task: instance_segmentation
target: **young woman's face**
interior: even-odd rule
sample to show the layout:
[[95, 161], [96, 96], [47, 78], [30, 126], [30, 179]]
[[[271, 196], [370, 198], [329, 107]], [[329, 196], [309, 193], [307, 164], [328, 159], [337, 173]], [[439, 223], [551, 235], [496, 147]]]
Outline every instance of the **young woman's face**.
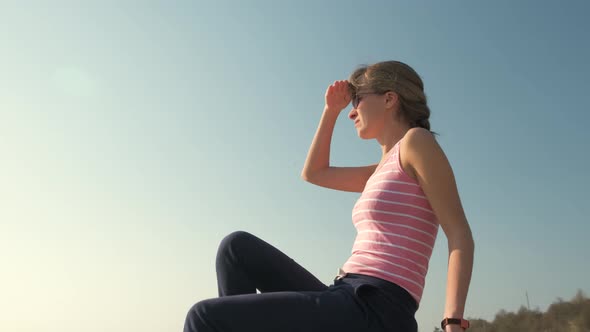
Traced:
[[385, 97], [383, 94], [369, 93], [362, 93], [354, 96], [352, 102], [353, 108], [349, 114], [349, 117], [353, 122], [359, 136], [364, 139], [368, 139], [376, 137], [381, 131], [385, 122]]

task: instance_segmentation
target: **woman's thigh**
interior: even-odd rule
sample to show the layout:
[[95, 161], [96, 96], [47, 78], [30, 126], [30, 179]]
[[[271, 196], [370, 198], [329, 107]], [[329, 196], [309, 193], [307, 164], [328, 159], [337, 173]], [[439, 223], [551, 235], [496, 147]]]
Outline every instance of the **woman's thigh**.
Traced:
[[199, 332], [212, 331], [227, 332], [231, 331], [288, 332], [364, 331], [369, 331], [370, 322], [367, 317], [366, 306], [354, 295], [354, 291], [348, 286], [333, 286], [324, 291], [287, 291], [252, 294], [235, 295], [203, 300], [194, 305], [189, 312], [185, 324], [185, 332]]

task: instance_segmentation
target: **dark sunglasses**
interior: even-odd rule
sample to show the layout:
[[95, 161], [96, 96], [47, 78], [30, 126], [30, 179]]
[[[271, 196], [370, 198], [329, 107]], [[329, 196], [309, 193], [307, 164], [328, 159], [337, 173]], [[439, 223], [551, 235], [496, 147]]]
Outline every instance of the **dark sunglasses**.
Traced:
[[357, 108], [363, 97], [369, 95], [382, 95], [386, 93], [386, 92], [381, 93], [375, 92], [365, 92], [367, 93], [362, 93], [354, 94], [352, 97], [352, 104], [353, 108]]

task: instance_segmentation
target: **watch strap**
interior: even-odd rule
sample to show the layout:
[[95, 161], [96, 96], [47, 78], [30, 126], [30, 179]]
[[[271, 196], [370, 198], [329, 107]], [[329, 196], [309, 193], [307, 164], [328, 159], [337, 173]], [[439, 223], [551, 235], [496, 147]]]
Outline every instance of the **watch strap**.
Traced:
[[461, 328], [465, 329], [469, 328], [469, 321], [461, 318], [444, 318], [441, 322], [441, 328], [444, 330], [447, 325], [452, 324], [460, 325]]

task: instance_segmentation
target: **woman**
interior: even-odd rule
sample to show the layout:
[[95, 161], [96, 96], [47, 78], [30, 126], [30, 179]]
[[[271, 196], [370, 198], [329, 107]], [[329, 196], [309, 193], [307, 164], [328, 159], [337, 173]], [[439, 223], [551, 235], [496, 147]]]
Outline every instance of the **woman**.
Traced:
[[[417, 331], [415, 313], [420, 303], [429, 261], [440, 224], [448, 240], [449, 256], [445, 307], [441, 324], [446, 332], [464, 331], [469, 325], [463, 316], [473, 262], [474, 245], [470, 229], [461, 204], [451, 166], [430, 129], [428, 108], [421, 78], [410, 66], [398, 61], [387, 61], [357, 68], [347, 80], [337, 81], [328, 87], [325, 97], [326, 104], [302, 172], [302, 178], [311, 183], [331, 189], [362, 193], [352, 210], [352, 219], [357, 232], [351, 255], [338, 271], [333, 284], [326, 286], [308, 271], [272, 245], [247, 232], [239, 231], [230, 234], [221, 241], [216, 260], [219, 298], [203, 300], [194, 305], [187, 315], [184, 331], [283, 331], [398, 331], [402, 332]], [[352, 101], [353, 107], [348, 116], [353, 122], [359, 136], [364, 139], [376, 139], [381, 147], [382, 157], [380, 163], [362, 167], [334, 167], [329, 165], [330, 143], [336, 120], [340, 113]]]

